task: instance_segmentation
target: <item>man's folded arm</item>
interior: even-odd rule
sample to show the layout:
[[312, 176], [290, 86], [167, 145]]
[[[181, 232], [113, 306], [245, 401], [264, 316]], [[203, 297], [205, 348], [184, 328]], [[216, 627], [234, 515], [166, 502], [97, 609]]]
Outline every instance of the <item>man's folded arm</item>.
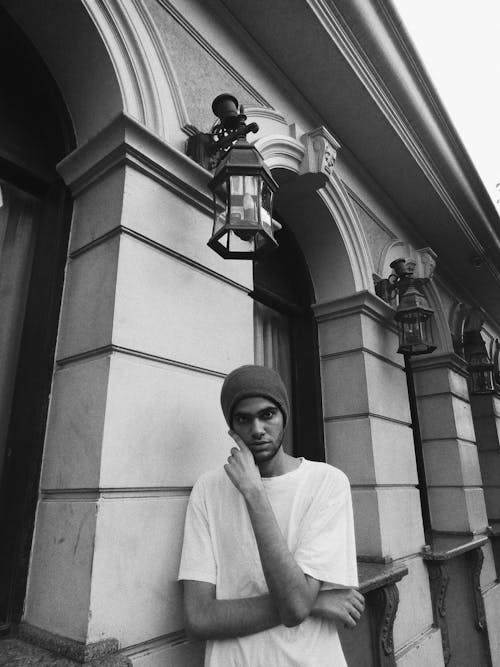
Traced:
[[[282, 624], [278, 610], [269, 595], [246, 598], [226, 600], [217, 600], [215, 585], [206, 582], [191, 580], [184, 580], [184, 602], [185, 624], [188, 636], [196, 640], [219, 639], [226, 639], [245, 636], [273, 628]], [[341, 622], [347, 627], [354, 628], [364, 609], [364, 598], [356, 589], [335, 589], [320, 591], [311, 612], [313, 616], [337, 623]]]
[[206, 582], [191, 580], [184, 580], [184, 608], [186, 632], [191, 638], [200, 640], [213, 639], [225, 639], [245, 636], [266, 630], [281, 624], [280, 615], [269, 595], [248, 598], [225, 600], [216, 599], [216, 585]]

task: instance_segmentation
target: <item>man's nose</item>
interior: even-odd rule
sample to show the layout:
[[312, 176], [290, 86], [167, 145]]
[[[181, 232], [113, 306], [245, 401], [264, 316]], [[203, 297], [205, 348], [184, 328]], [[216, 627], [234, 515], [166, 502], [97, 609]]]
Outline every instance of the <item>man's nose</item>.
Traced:
[[257, 439], [261, 438], [264, 434], [265, 433], [263, 423], [260, 419], [256, 418], [252, 420], [251, 427], [251, 434], [253, 438]]

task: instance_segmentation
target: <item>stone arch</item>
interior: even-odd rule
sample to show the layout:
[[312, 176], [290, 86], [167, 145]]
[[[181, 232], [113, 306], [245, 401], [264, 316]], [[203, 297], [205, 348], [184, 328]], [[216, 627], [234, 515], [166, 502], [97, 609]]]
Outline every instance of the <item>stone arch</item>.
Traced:
[[179, 128], [185, 123], [187, 116], [176, 83], [175, 76], [151, 18], [141, 2], [134, 0], [124, 3], [119, 0], [105, 0], [98, 2], [83, 0], [78, 3], [58, 2], [56, 12], [51, 3], [33, 1], [20, 3], [15, 0], [2, 0], [2, 4], [28, 36], [46, 62], [64, 97], [73, 121], [78, 146], [93, 137], [121, 113], [127, 114], [164, 139], [171, 140], [181, 133]]
[[280, 185], [276, 201], [277, 208], [290, 226], [300, 244], [311, 273], [317, 301], [336, 299], [360, 291], [374, 292], [372, 263], [366, 239], [360, 223], [340, 179], [335, 172], [335, 161], [338, 144], [323, 127], [303, 135], [300, 141], [293, 136], [282, 134], [283, 125], [276, 132], [259, 137], [255, 143]]

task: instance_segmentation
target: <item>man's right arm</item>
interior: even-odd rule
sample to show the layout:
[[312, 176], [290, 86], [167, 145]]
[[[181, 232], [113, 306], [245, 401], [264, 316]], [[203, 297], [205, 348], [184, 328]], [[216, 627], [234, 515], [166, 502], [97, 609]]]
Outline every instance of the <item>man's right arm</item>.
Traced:
[[186, 631], [191, 638], [200, 640], [213, 639], [225, 639], [245, 636], [269, 629], [281, 624], [280, 616], [269, 595], [248, 598], [225, 600], [216, 600], [216, 587], [212, 583], [190, 580], [184, 580], [184, 607]]
[[[227, 600], [217, 600], [215, 585], [205, 582], [184, 580], [184, 606], [186, 630], [190, 637], [197, 640], [216, 639], [225, 639], [245, 636], [266, 630], [282, 624], [279, 613], [269, 595], [247, 598]], [[337, 623], [342, 623], [349, 628], [354, 628], [364, 609], [364, 600], [362, 595], [354, 589], [321, 590], [310, 615]]]

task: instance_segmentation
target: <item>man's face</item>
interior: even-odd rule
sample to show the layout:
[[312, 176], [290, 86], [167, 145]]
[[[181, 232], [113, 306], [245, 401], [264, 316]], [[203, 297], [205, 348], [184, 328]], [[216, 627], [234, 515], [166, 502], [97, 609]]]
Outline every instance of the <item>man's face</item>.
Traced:
[[240, 400], [234, 410], [232, 419], [233, 429], [243, 440], [252, 453], [257, 466], [273, 459], [280, 449], [282, 443], [284, 432], [283, 416], [281, 410], [269, 399], [262, 397], [251, 397]]

